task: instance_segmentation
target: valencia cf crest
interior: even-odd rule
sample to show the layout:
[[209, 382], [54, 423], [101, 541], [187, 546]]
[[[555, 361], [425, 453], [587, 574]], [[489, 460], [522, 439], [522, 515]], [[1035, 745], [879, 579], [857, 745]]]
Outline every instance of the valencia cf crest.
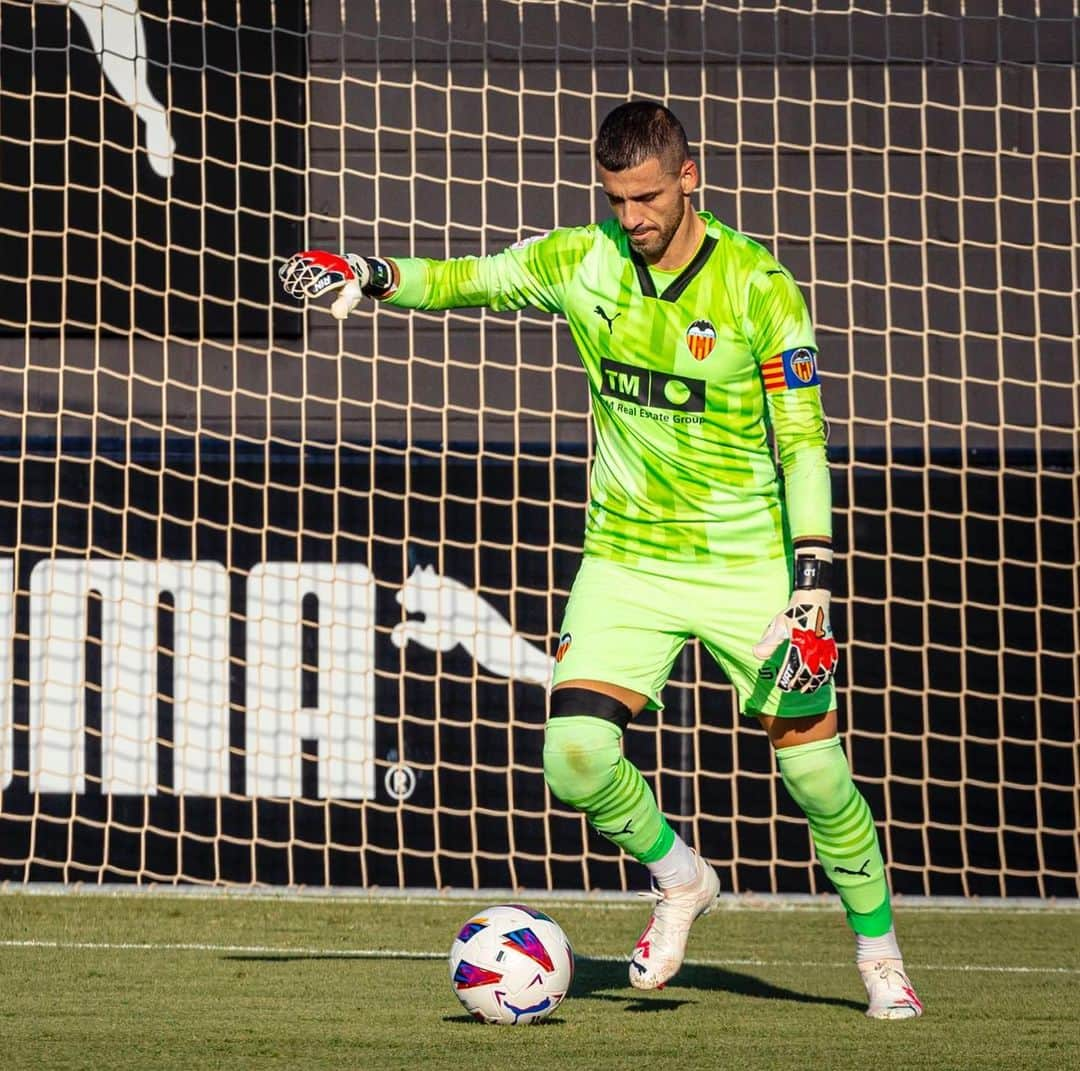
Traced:
[[555, 660], [558, 664], [563, 660], [572, 643], [572, 636], [568, 631], [560, 636], [557, 650], [555, 656]]
[[717, 333], [713, 324], [705, 319], [698, 319], [691, 324], [686, 333], [686, 343], [693, 357], [699, 361], [704, 360], [712, 351], [717, 341]]
[[761, 372], [765, 389], [770, 393], [781, 390], [818, 386], [820, 382], [816, 359], [816, 351], [809, 347], [796, 347], [774, 355], [761, 363]]
[[789, 366], [794, 376], [803, 384], [810, 384], [816, 373], [816, 366], [813, 353], [810, 349], [800, 348], [793, 353], [790, 358]]

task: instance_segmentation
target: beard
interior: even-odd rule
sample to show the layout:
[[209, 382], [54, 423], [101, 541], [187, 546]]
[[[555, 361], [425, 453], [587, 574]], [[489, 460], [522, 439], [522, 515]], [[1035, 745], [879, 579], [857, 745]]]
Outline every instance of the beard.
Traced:
[[628, 233], [628, 238], [634, 250], [647, 258], [659, 259], [667, 249], [683, 221], [685, 214], [685, 200], [680, 198], [670, 217], [657, 222], [656, 229], [647, 230], [639, 239]]

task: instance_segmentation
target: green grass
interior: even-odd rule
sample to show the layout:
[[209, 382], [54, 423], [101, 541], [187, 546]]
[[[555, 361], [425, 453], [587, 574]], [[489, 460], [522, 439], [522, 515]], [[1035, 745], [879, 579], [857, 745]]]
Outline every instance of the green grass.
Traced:
[[[898, 921], [908, 966], [928, 1010], [920, 1021], [867, 1021], [848, 934], [838, 911], [811, 909], [725, 909], [699, 922], [691, 939], [690, 962], [666, 990], [642, 995], [628, 987], [623, 959], [643, 923], [648, 905], [556, 903], [546, 907], [568, 932], [579, 959], [572, 993], [549, 1021], [529, 1028], [488, 1028], [467, 1018], [450, 989], [444, 955], [460, 923], [481, 903], [207, 897], [35, 895], [0, 894], [0, 1063], [9, 1069], [350, 1068], [381, 1071], [451, 1068], [472, 1071], [735, 1068], [820, 1069], [994, 1069], [1051, 1071], [1080, 1068], [1080, 911], [904, 910]], [[438, 954], [410, 960], [397, 952]]]

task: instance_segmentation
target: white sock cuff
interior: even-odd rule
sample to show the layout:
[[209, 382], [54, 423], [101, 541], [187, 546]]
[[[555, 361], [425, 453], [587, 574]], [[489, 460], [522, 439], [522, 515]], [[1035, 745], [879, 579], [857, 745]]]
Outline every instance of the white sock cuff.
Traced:
[[697, 865], [695, 853], [677, 833], [674, 842], [667, 853], [659, 859], [646, 865], [657, 887], [663, 889], [689, 883], [694, 880], [697, 874]]
[[856, 933], [856, 962], [860, 963], [885, 959], [893, 959], [902, 960], [894, 928], [890, 927], [886, 934], [876, 937], [867, 937]]

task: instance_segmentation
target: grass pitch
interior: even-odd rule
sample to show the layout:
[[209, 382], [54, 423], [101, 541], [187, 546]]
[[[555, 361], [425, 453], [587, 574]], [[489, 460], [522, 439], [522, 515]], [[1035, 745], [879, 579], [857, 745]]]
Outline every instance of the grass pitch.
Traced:
[[687, 966], [667, 989], [645, 995], [629, 988], [624, 960], [648, 914], [648, 904], [534, 902], [562, 923], [578, 954], [577, 972], [571, 994], [548, 1022], [525, 1028], [485, 1027], [466, 1016], [450, 989], [445, 955], [460, 923], [485, 902], [235, 897], [0, 895], [0, 1055], [5, 1069], [341, 1068], [386, 1071], [427, 1069], [696, 1069], [901, 1068], [1053, 1071], [1080, 1068], [1080, 910], [900, 909], [898, 922], [908, 967], [928, 1011], [921, 1020], [869, 1022], [841, 912], [817, 908], [721, 909], [694, 927]]

